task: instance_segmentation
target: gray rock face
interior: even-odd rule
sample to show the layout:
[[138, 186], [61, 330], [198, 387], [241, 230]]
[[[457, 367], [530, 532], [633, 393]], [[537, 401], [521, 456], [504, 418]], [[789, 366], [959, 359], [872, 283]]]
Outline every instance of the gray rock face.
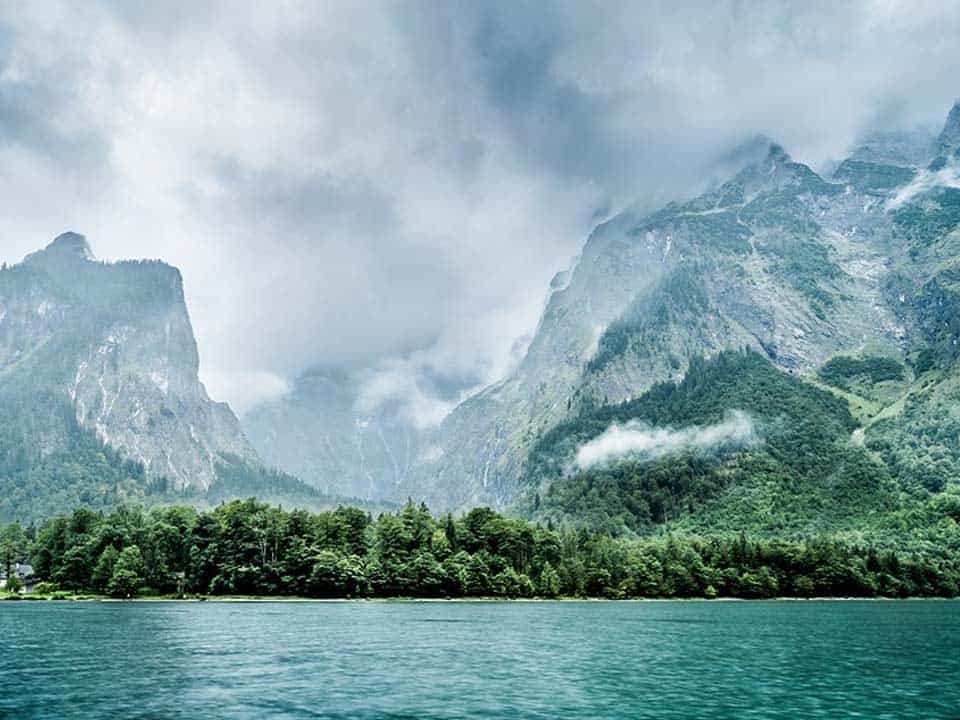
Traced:
[[937, 148], [940, 155], [949, 155], [957, 150], [960, 146], [960, 100], [952, 107], [942, 132], [937, 141]]
[[594, 354], [603, 331], [635, 297], [655, 287], [680, 258], [670, 234], [628, 235], [638, 220], [628, 213], [597, 228], [592, 234], [568, 283], [552, 290], [534, 338], [516, 374], [459, 405], [444, 422], [426, 450], [416, 479], [418, 492], [437, 505], [457, 507], [485, 503], [502, 505], [511, 499], [526, 451], [532, 441], [569, 412], [569, 403], [581, 379], [584, 367]]
[[397, 419], [388, 406], [373, 413], [360, 412], [357, 408], [360, 379], [350, 373], [334, 370], [312, 370], [301, 376], [287, 396], [255, 408], [243, 417], [243, 425], [251, 441], [267, 464], [280, 467], [325, 493], [367, 500], [402, 500], [409, 487], [411, 469], [417, 460], [421, 435], [411, 426]]
[[850, 160], [857, 162], [865, 162], [902, 167], [919, 167], [927, 163], [935, 153], [936, 137], [923, 131], [904, 131], [875, 134], [865, 137], [851, 153]]
[[[198, 378], [198, 352], [184, 301], [181, 275], [176, 269], [157, 261], [97, 263], [83, 235], [64, 233], [42, 251], [29, 255], [22, 263], [0, 272], [0, 391], [7, 397], [19, 397], [21, 412], [31, 413], [31, 397], [49, 396], [67, 402], [80, 426], [94, 432], [103, 442], [131, 460], [142, 462], [151, 478], [165, 477], [173, 488], [207, 488], [216, 480], [216, 464], [223, 453], [257, 464], [257, 456], [245, 438], [229, 406], [211, 401]], [[63, 449], [55, 427], [38, 443], [41, 455]]]

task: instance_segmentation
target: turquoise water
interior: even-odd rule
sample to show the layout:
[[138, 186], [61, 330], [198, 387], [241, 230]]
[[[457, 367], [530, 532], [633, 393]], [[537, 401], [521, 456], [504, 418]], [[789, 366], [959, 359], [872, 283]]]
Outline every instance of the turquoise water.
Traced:
[[960, 718], [960, 602], [826, 602], [464, 603], [0, 603], [0, 718], [418, 718], [647, 718], [692, 720], [698, 718], [911, 718]]

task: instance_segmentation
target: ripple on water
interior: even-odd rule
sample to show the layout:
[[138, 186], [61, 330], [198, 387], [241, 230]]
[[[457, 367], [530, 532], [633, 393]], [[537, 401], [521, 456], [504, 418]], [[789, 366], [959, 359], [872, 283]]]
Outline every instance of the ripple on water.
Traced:
[[916, 602], [707, 603], [293, 603], [289, 604], [227, 603], [7, 603], [0, 606], [0, 718], [141, 718], [202, 720], [206, 718], [405, 718], [630, 719], [803, 718], [960, 718], [960, 603]]

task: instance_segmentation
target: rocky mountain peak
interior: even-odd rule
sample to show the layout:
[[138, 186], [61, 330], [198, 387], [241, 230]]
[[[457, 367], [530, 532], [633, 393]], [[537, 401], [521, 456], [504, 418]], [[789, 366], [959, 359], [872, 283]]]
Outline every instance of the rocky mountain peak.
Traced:
[[948, 115], [943, 129], [938, 139], [938, 150], [941, 155], [947, 155], [960, 148], [960, 99], [953, 106]]
[[[65, 451], [73, 440], [85, 432], [123, 459], [142, 465], [145, 479], [168, 488], [206, 490], [220, 480], [225, 457], [256, 472], [260, 462], [239, 429], [239, 422], [228, 407], [211, 401], [198, 378], [199, 356], [184, 298], [180, 272], [158, 261], [95, 262], [89, 244], [82, 234], [67, 231], [24, 259], [21, 271], [0, 274], [0, 407], [17, 408], [20, 415], [9, 413], [24, 428], [51, 414], [48, 442], [35, 456], [42, 457]], [[38, 397], [50, 398], [56, 413], [32, 400]]]
[[771, 142], [768, 148], [767, 154], [767, 158], [771, 163], [778, 164], [782, 164], [789, 163], [791, 160], [790, 156], [780, 144], [775, 142]]
[[762, 136], [755, 139], [736, 153], [734, 158], [740, 160], [740, 169], [734, 177], [715, 191], [694, 202], [717, 203], [722, 207], [748, 202], [761, 194], [784, 191], [817, 194], [823, 191], [827, 183], [808, 166], [794, 161], [782, 145]]
[[42, 250], [34, 252], [26, 256], [23, 261], [24, 265], [37, 267], [65, 278], [71, 277], [79, 265], [95, 260], [91, 247], [83, 235], [73, 232], [65, 232], [58, 236]]
[[790, 163], [791, 157], [781, 144], [766, 136], [758, 136], [747, 143], [743, 144], [731, 157], [741, 173], [760, 172], [769, 172]]
[[58, 235], [41, 253], [35, 253], [33, 257], [41, 255], [48, 256], [54, 256], [65, 259], [70, 258], [80, 260], [91, 260], [95, 259], [90, 245], [84, 235], [69, 231]]

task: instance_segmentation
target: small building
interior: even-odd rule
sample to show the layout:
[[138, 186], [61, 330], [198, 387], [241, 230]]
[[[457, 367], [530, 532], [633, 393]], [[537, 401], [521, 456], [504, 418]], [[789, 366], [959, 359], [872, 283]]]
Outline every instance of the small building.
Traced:
[[[25, 563], [15, 563], [12, 567], [12, 572], [16, 573], [24, 589], [24, 592], [31, 592], [38, 582], [33, 567]], [[0, 569], [0, 589], [5, 588], [7, 583], [6, 569]]]

